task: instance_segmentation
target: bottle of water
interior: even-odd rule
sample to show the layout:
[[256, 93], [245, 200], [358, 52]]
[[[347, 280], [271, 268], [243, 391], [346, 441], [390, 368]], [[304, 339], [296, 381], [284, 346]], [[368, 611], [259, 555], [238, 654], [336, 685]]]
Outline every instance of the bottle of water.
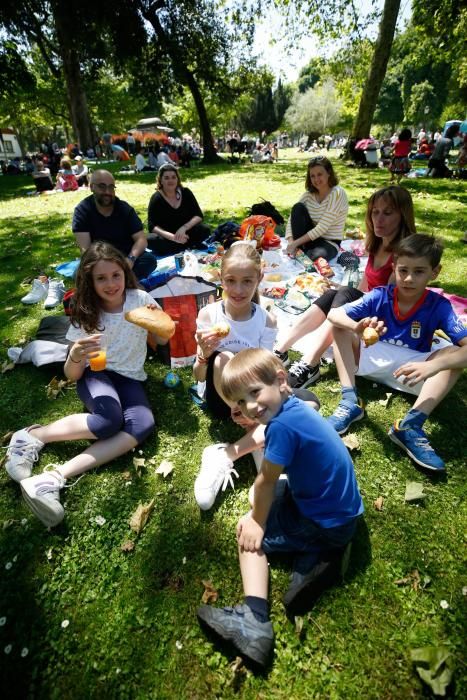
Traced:
[[355, 267], [352, 267], [345, 270], [341, 284], [348, 287], [357, 288], [359, 284], [360, 280], [360, 276], [359, 269]]

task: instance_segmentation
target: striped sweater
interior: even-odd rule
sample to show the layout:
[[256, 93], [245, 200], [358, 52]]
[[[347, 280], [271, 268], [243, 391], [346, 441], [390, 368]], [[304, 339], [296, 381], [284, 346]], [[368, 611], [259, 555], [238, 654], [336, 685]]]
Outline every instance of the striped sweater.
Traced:
[[[311, 218], [316, 225], [307, 233], [311, 241], [321, 237], [328, 240], [341, 240], [343, 236], [346, 219], [348, 211], [348, 200], [345, 190], [338, 185], [331, 189], [330, 193], [322, 202], [318, 202], [315, 193], [305, 192], [302, 196], [299, 201], [305, 205]], [[291, 222], [289, 218], [286, 229], [286, 239], [292, 239], [292, 235]]]

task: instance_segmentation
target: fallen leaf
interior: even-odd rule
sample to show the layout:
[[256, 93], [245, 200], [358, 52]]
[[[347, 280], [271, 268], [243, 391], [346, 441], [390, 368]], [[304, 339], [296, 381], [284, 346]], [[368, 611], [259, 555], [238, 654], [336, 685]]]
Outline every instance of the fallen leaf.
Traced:
[[340, 393], [342, 389], [341, 389], [340, 385], [339, 387], [332, 387], [328, 389], [329, 392], [335, 394]]
[[127, 481], [131, 479], [131, 473], [128, 471], [123, 471], [121, 475], [124, 480]]
[[447, 688], [451, 682], [453, 674], [453, 665], [452, 656], [448, 648], [443, 646], [425, 647], [410, 650], [411, 660], [415, 663], [417, 672], [422, 680], [430, 687], [435, 695], [441, 696], [445, 696]]
[[410, 584], [413, 590], [417, 591], [420, 587], [420, 575], [417, 569], [415, 569], [405, 577], [401, 579], [394, 581], [394, 584], [400, 586], [408, 585]]
[[135, 458], [137, 457], [133, 458], [133, 464], [135, 468], [136, 474], [140, 477], [142, 473], [142, 469], [146, 467], [146, 463], [145, 458]]
[[1, 445], [5, 445], [9, 444], [10, 441], [13, 434], [13, 431], [9, 431], [0, 438], [0, 443]]
[[383, 510], [383, 506], [384, 500], [382, 496], [379, 496], [374, 502], [374, 507], [377, 511], [381, 511]]
[[4, 311], [9, 311], [7, 312], [12, 311], [16, 309], [12, 306], [9, 306], [4, 308]]
[[125, 552], [129, 552], [133, 551], [135, 547], [135, 543], [133, 541], [127, 540], [120, 546], [121, 551]]
[[63, 395], [65, 388], [69, 388], [74, 385], [73, 381], [61, 379], [57, 379], [57, 377], [53, 377], [52, 379], [46, 387], [46, 395], [48, 399], [56, 399], [59, 395]]
[[130, 519], [129, 524], [130, 528], [138, 534], [142, 531], [146, 524], [153, 509], [154, 509], [155, 499], [153, 499], [148, 503], [144, 505], [140, 503], [132, 515]]
[[424, 492], [424, 485], [420, 482], [406, 482], [406, 489], [404, 498], [406, 502], [411, 502], [421, 500], [427, 496]]
[[243, 665], [243, 661], [242, 657], [238, 656], [237, 656], [234, 661], [231, 665], [232, 672], [235, 674], [236, 673], [240, 670]]
[[343, 441], [345, 445], [349, 450], [360, 449], [360, 443], [357, 435], [352, 433], [346, 435], [342, 437], [342, 441]]
[[379, 404], [386, 408], [387, 408], [391, 399], [393, 395], [392, 393], [386, 393], [386, 399], [382, 399], [378, 401]]
[[203, 604], [207, 604], [211, 602], [216, 602], [218, 598], [218, 593], [209, 580], [203, 580], [202, 582], [205, 588], [201, 599]]
[[298, 637], [300, 638], [303, 630], [304, 620], [304, 618], [300, 616], [295, 616], [294, 619], [295, 627], [295, 631]]
[[168, 476], [173, 470], [174, 466], [171, 462], [167, 460], [163, 460], [155, 471], [156, 474], [161, 474], [165, 477], [164, 478]]
[[1, 373], [3, 374], [14, 369], [15, 368], [15, 364], [14, 362], [10, 362], [6, 361], [2, 364]]

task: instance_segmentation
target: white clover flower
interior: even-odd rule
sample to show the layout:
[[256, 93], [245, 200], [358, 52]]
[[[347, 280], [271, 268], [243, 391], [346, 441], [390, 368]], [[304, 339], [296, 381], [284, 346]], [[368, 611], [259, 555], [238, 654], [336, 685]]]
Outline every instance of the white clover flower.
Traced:
[[138, 450], [138, 453], [141, 457], [143, 454], [143, 450]]
[[0, 627], [5, 625], [6, 624], [6, 620], [7, 620], [6, 616], [2, 616], [1, 618], [0, 616]]
[[182, 560], [182, 564], [185, 565], [187, 561], [187, 559], [185, 555]]
[[69, 625], [70, 623], [68, 619], [64, 619], [61, 623], [61, 625], [62, 629], [66, 629]]
[[29, 652], [29, 649], [26, 647], [24, 647], [21, 651], [21, 657], [23, 657], [23, 658], [27, 656]]
[[49, 561], [50, 560], [52, 559], [52, 549], [51, 547], [48, 551], [47, 549], [46, 556]]
[[13, 561], [15, 564], [18, 558], [18, 555], [17, 554], [14, 556], [12, 561]]
[[449, 608], [449, 603], [445, 600], [444, 599], [440, 601], [440, 604], [441, 608], [445, 610]]
[[5, 564], [5, 568], [6, 570], [10, 570], [11, 569], [13, 565], [11, 561]]
[[21, 521], [21, 525], [24, 526], [26, 525], [28, 521], [27, 518], [22, 518]]
[[176, 648], [179, 650], [181, 650], [183, 647], [183, 643], [182, 645], [181, 641], [177, 640], [175, 643]]
[[4, 653], [8, 655], [11, 652], [12, 648], [12, 644], [9, 644], [4, 647]]
[[99, 515], [97, 516], [96, 516], [94, 520], [97, 525], [102, 526], [106, 523], [106, 519], [103, 516]]

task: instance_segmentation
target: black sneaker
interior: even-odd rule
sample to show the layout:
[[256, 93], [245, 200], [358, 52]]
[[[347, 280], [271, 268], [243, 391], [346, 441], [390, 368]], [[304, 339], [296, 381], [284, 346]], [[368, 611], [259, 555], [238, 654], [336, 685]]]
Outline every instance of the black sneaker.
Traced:
[[290, 364], [290, 360], [288, 355], [288, 351], [286, 351], [282, 352], [277, 350], [273, 350], [273, 354], [283, 363], [284, 367], [286, 367]]
[[351, 541], [346, 546], [335, 551], [327, 561], [321, 561], [316, 564], [306, 574], [294, 570], [289, 588], [284, 595], [283, 600], [287, 613], [291, 617], [310, 610], [313, 605], [322, 593], [343, 580], [348, 567], [351, 549]]
[[233, 607], [218, 608], [208, 605], [200, 606], [197, 611], [198, 618], [223, 639], [230, 642], [246, 657], [263, 666], [267, 664], [273, 648], [274, 636], [271, 621], [263, 622], [257, 620], [249, 607], [244, 604]]
[[292, 389], [298, 388], [302, 388], [304, 389], [315, 382], [320, 378], [320, 374], [319, 365], [313, 366], [309, 365], [302, 360], [300, 360], [293, 363], [288, 373], [288, 383]]

